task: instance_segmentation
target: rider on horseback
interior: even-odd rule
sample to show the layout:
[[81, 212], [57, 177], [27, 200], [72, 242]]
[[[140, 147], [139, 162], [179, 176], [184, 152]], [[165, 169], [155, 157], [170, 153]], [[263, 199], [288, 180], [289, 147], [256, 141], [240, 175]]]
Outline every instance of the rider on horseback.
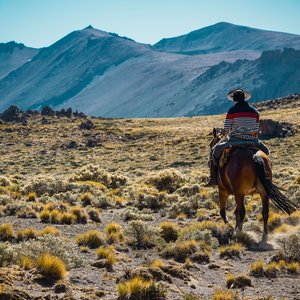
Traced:
[[237, 147], [254, 147], [259, 149], [269, 155], [269, 150], [262, 142], [258, 140], [259, 122], [259, 114], [257, 110], [246, 102], [252, 95], [240, 88], [238, 88], [227, 93], [227, 98], [232, 101], [236, 102], [235, 105], [230, 108], [227, 114], [224, 124], [224, 133], [228, 137], [214, 146], [211, 151], [210, 156], [210, 168], [211, 176], [207, 186], [212, 186], [217, 185], [218, 163], [223, 152], [226, 148]]

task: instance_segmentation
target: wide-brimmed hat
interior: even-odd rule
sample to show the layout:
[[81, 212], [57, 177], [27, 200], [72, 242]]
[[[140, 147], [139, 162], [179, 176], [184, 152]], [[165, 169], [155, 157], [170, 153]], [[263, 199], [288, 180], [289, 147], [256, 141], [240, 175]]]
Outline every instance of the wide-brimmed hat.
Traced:
[[249, 100], [251, 97], [251, 93], [248, 92], [240, 88], [237, 88], [231, 91], [227, 94], [227, 98], [232, 101], [235, 101], [233, 100], [234, 94], [238, 93], [239, 94], [244, 94], [245, 101]]

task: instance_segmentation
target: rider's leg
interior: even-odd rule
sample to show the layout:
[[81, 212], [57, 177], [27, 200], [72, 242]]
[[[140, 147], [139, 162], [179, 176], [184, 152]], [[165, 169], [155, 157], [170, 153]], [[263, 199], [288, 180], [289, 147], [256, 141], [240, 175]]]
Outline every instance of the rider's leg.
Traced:
[[269, 155], [270, 153], [269, 149], [268, 148], [263, 142], [259, 141], [258, 140], [259, 149], [263, 151], [265, 154]]

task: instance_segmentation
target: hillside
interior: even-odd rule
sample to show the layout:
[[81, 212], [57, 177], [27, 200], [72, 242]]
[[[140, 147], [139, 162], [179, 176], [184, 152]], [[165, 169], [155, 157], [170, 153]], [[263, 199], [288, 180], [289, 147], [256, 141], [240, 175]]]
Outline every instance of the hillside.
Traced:
[[264, 51], [269, 50], [288, 48], [300, 49], [300, 37], [297, 35], [259, 29], [223, 22], [222, 22], [196, 30], [184, 35], [177, 37], [163, 39], [154, 45], [155, 48], [162, 51], [177, 53], [182, 53], [190, 55], [212, 53], [228, 51], [234, 51], [241, 50], [251, 52], [251, 51], [260, 53]]
[[[173, 300], [192, 299], [252, 299], [296, 299], [299, 294], [300, 259], [298, 254], [300, 216], [298, 211], [288, 218], [271, 206], [269, 243], [262, 248], [257, 243], [262, 235], [261, 204], [259, 196], [255, 194], [246, 198], [247, 219], [244, 226], [245, 234], [233, 239], [230, 227], [223, 224], [219, 215], [217, 189], [204, 187], [208, 177], [207, 159], [212, 127], [221, 127], [225, 115], [182, 118], [158, 119], [124, 119], [88, 118], [79, 115], [67, 117], [41, 115], [35, 112], [26, 113], [27, 122], [17, 123], [1, 122], [0, 127], [1, 160], [0, 165], [0, 262], [1, 294], [9, 299], [105, 299], [130, 299], [119, 295], [127, 289], [121, 284], [138, 275], [146, 280], [154, 280], [153, 291], [163, 299]], [[296, 130], [294, 135], [281, 139], [277, 138], [266, 141], [271, 150], [274, 180], [292, 200], [300, 204], [300, 172], [299, 149], [300, 137], [299, 106], [281, 107], [262, 112], [261, 118], [291, 123]], [[44, 251], [61, 258], [60, 266], [66, 266], [67, 271], [47, 271], [40, 256]], [[230, 224], [234, 225], [234, 202], [231, 198], [227, 208]], [[230, 276], [242, 275], [242, 286], [236, 288]], [[282, 238], [285, 242], [285, 251], [281, 257], [276, 254], [283, 250], [282, 245], [277, 243]], [[80, 234], [96, 229], [84, 239]], [[235, 245], [233, 249], [227, 248], [229, 242]], [[138, 282], [137, 289], [141, 288], [142, 283]]]
[[[299, 92], [299, 50], [269, 50], [265, 52], [268, 34], [272, 36], [273, 49], [293, 46], [297, 48], [298, 37], [287, 34], [254, 30], [251, 34], [251, 45], [246, 49], [244, 44], [236, 44], [236, 48], [218, 48], [219, 39], [215, 38], [210, 41], [220, 50], [209, 51], [205, 54], [191, 55], [164, 52], [153, 46], [142, 44], [116, 34], [102, 31], [90, 26], [82, 30], [74, 31], [49, 47], [41, 49], [39, 53], [27, 63], [21, 66], [0, 80], [0, 109], [4, 110], [13, 103], [23, 109], [40, 109], [44, 106], [49, 105], [57, 109], [71, 107], [91, 115], [107, 117], [168, 117], [213, 114], [224, 112], [228, 106], [225, 97], [226, 93], [234, 87], [241, 86], [254, 94], [253, 100], [258, 101]], [[223, 23], [209, 27], [209, 30], [222, 35], [222, 39], [235, 40], [246, 27]]]
[[19, 44], [15, 42], [10, 42], [6, 43], [0, 43], [0, 80], [10, 73], [11, 71], [15, 70], [20, 67], [24, 64], [29, 61], [38, 53], [39, 49], [38, 49], [27, 47], [23, 44]]

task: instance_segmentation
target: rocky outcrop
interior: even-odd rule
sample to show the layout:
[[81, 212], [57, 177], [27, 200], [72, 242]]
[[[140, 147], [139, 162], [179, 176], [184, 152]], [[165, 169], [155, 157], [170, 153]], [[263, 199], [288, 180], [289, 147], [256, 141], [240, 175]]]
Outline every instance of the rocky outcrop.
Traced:
[[299, 107], [300, 105], [300, 93], [295, 93], [297, 94], [292, 94], [287, 96], [273, 99], [264, 101], [258, 103], [254, 103], [252, 104], [257, 110], [261, 112], [263, 111], [274, 110], [279, 109], [284, 107], [286, 108], [290, 108]]
[[0, 115], [1, 119], [5, 122], [9, 122], [20, 123], [26, 124], [27, 122], [26, 118], [25, 118], [23, 113], [17, 106], [13, 105], [12, 105], [5, 111]]
[[261, 121], [260, 119], [259, 132], [260, 132], [259, 137], [260, 139], [281, 138], [287, 137], [295, 134], [295, 129], [292, 124], [291, 124], [287, 122], [280, 122], [274, 121], [270, 119], [262, 119]]
[[83, 130], [90, 130], [94, 128], [94, 125], [92, 121], [90, 120], [85, 120], [87, 121], [83, 121], [80, 125], [80, 129]]

